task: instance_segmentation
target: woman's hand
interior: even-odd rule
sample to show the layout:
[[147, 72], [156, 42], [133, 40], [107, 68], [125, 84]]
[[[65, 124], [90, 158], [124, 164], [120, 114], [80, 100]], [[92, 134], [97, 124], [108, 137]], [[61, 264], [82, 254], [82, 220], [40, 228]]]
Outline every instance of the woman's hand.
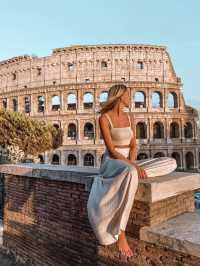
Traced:
[[136, 164], [137, 163], [132, 162], [132, 164], [136, 167], [138, 174], [138, 178], [143, 179], [147, 179], [148, 177], [146, 171], [141, 167]]

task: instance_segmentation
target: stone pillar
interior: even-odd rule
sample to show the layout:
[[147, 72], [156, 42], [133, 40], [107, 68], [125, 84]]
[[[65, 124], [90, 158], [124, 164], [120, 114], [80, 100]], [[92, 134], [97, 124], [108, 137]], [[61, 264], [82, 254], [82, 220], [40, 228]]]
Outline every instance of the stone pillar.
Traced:
[[185, 137], [184, 136], [184, 118], [181, 118], [181, 138], [184, 142]]

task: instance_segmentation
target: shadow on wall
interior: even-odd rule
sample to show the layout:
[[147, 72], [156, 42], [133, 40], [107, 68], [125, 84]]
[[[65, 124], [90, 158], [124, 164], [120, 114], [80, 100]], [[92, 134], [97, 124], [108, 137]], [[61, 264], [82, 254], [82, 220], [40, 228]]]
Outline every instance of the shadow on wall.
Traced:
[[4, 233], [3, 244], [11, 249], [21, 256], [29, 258], [28, 261], [32, 258], [38, 266], [42, 262], [48, 265], [95, 265], [98, 246], [96, 239], [89, 224], [86, 207], [87, 203], [88, 193], [85, 189], [83, 184], [79, 184], [68, 182], [39, 179], [17, 176], [5, 176], [5, 189], [6, 193], [5, 197], [4, 214]]

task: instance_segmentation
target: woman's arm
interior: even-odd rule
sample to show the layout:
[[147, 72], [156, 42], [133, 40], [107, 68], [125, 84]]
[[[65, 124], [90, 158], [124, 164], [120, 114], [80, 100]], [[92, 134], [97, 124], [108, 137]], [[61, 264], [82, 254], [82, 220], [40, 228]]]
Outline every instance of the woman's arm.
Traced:
[[131, 121], [131, 125], [133, 133], [133, 136], [131, 140], [130, 145], [129, 158], [131, 162], [135, 162], [135, 161], [137, 158], [137, 151], [136, 136], [135, 120], [133, 116], [134, 115], [130, 115]]

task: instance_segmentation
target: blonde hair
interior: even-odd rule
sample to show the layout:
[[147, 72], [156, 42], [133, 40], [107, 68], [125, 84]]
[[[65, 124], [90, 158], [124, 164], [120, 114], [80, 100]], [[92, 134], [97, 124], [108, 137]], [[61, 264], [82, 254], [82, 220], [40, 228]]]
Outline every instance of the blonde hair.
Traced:
[[108, 94], [107, 101], [102, 104], [104, 106], [97, 112], [102, 114], [113, 108], [117, 102], [124, 93], [128, 88], [123, 84], [116, 84], [112, 86], [111, 86], [108, 92]]

